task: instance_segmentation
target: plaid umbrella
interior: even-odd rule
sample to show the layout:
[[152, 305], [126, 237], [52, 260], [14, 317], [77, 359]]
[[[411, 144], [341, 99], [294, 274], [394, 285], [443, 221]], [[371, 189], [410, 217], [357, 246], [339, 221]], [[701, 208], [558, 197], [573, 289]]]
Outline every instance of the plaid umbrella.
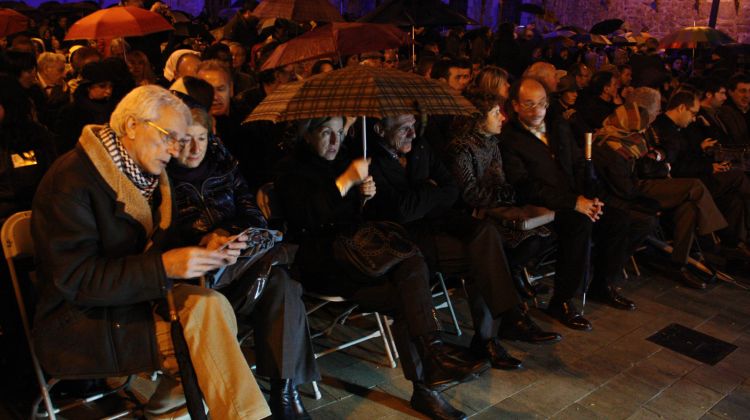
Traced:
[[252, 12], [253, 15], [260, 18], [282, 18], [295, 21], [309, 21], [340, 22], [344, 20], [340, 13], [332, 6], [328, 0], [265, 0], [258, 5]]
[[703, 47], [708, 47], [726, 44], [734, 42], [732, 38], [723, 32], [710, 27], [700, 26], [694, 26], [680, 29], [666, 36], [662, 39], [660, 44], [663, 49], [693, 49]]
[[72, 25], [64, 40], [87, 39], [107, 39], [121, 37], [129, 37], [142, 36], [153, 33], [174, 29], [171, 24], [158, 13], [131, 6], [119, 6], [97, 11], [81, 19]]
[[368, 51], [373, 51], [399, 47], [407, 41], [408, 35], [393, 25], [366, 23], [332, 23], [315, 29], [278, 46], [263, 65], [262, 70], [274, 68], [306, 60], [327, 57], [356, 54]]
[[408, 114], [440, 114], [469, 115], [476, 110], [469, 101], [459, 95], [453, 93], [446, 87], [439, 83], [414, 74], [392, 69], [364, 66], [350, 66], [343, 69], [318, 75], [302, 81], [282, 85], [262, 101], [244, 121], [269, 120], [275, 122], [331, 116], [368, 116], [380, 118]]
[[4, 37], [9, 35], [27, 30], [29, 26], [29, 18], [26, 16], [11, 9], [0, 9], [0, 37]]

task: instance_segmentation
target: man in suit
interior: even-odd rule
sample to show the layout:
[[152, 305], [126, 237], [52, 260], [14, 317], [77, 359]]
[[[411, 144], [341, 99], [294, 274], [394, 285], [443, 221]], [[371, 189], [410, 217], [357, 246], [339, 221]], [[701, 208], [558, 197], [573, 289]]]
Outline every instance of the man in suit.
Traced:
[[588, 198], [583, 195], [583, 156], [573, 139], [569, 124], [562, 118], [551, 116], [547, 118], [548, 97], [544, 86], [534, 79], [523, 78], [512, 87], [510, 96], [513, 113], [512, 121], [499, 137], [508, 180], [518, 192], [521, 204], [531, 204], [545, 207], [556, 211], [554, 227], [559, 239], [554, 294], [548, 308], [548, 313], [572, 329], [591, 330], [591, 323], [578, 312], [572, 300], [583, 279], [586, 261], [584, 256], [592, 238], [596, 244], [594, 256], [594, 278], [592, 284], [592, 296], [618, 309], [635, 310], [635, 304], [618, 293], [612, 283], [619, 275], [628, 256], [627, 247], [630, 220], [626, 212], [613, 208], [604, 209], [604, 203], [597, 197]]

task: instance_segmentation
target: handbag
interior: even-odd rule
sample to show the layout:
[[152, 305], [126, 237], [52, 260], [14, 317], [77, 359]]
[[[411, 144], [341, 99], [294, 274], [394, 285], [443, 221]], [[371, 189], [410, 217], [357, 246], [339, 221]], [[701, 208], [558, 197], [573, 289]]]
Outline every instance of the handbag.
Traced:
[[241, 233], [248, 236], [247, 247], [238, 258], [237, 263], [227, 266], [221, 268], [209, 276], [207, 283], [209, 287], [216, 289], [226, 287], [236, 279], [240, 277], [254, 264], [279, 242], [283, 241], [283, 236], [280, 231], [261, 228], [250, 227]]
[[485, 210], [485, 214], [495, 219], [503, 226], [510, 229], [522, 231], [528, 231], [547, 224], [553, 221], [555, 216], [555, 212], [546, 208], [532, 205], [525, 205], [518, 207], [514, 206], [504, 207], [498, 207]]
[[333, 254], [336, 261], [348, 266], [369, 277], [376, 278], [384, 275], [397, 264], [419, 253], [417, 245], [408, 239], [408, 234], [404, 228], [396, 223], [385, 221], [370, 221], [359, 225], [353, 232], [337, 235], [333, 243]]

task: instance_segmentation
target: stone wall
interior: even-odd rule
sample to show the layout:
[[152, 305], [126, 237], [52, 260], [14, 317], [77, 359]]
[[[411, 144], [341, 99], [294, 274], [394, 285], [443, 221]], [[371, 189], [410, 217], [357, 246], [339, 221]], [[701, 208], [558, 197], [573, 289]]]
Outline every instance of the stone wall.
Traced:
[[[554, 11], [561, 23], [577, 25], [588, 29], [596, 22], [610, 18], [620, 18], [625, 20], [630, 29], [637, 32], [646, 26], [654, 36], [661, 37], [681, 27], [694, 25], [707, 26], [712, 0], [657, 0], [658, 10], [653, 9], [654, 0], [546, 0], [546, 7]], [[738, 12], [735, 11], [735, 0], [721, 0], [716, 28], [724, 31], [739, 42], [750, 43], [750, 0], [739, 0], [740, 7]], [[694, 9], [697, 2], [698, 10]]]

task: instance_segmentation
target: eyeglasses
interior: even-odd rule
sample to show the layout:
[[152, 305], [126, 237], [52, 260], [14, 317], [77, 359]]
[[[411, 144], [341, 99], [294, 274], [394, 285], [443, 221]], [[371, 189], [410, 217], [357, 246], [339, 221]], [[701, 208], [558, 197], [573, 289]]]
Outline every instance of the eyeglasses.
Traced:
[[524, 111], [528, 112], [534, 110], [538, 108], [543, 109], [547, 109], [549, 106], [549, 102], [545, 100], [537, 103], [532, 103], [528, 102], [520, 103], [520, 108]]
[[158, 131], [162, 134], [162, 141], [168, 146], [172, 146], [177, 145], [180, 150], [184, 149], [190, 140], [186, 138], [178, 139], [174, 134], [153, 122], [149, 120], [144, 120], [143, 122], [152, 127]]

